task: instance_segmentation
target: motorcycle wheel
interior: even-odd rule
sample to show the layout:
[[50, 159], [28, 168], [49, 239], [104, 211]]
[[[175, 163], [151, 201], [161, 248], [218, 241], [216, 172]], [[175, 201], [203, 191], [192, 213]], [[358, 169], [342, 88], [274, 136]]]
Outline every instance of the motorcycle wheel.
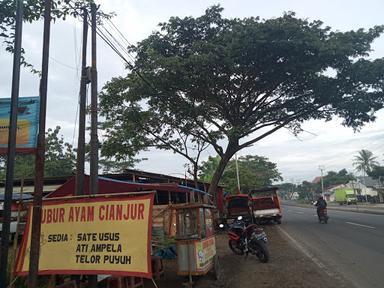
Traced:
[[253, 249], [256, 250], [256, 255], [260, 261], [260, 262], [265, 263], [267, 263], [268, 262], [270, 257], [269, 255], [269, 251], [265, 242], [259, 240], [257, 241], [252, 241], [252, 244], [250, 245], [254, 245]]
[[230, 249], [236, 254], [239, 255], [243, 255], [244, 253], [244, 252], [239, 246], [237, 241], [233, 240], [229, 240], [228, 244], [229, 244]]

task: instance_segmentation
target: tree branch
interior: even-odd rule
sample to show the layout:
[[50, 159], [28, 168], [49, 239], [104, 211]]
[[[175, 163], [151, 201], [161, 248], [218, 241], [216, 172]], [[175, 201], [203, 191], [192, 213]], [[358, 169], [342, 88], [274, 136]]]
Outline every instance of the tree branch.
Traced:
[[[239, 144], [238, 150], [240, 150], [255, 143], [269, 135], [282, 128], [290, 122], [298, 117], [317, 110], [324, 106], [324, 104], [308, 111], [306, 109], [302, 109], [300, 113], [295, 113], [286, 117], [285, 118], [282, 123], [278, 125], [274, 128], [259, 136], [255, 138], [240, 145]], [[281, 119], [280, 118], [279, 122], [283, 120]], [[247, 135], [249, 134], [251, 133], [247, 133]]]
[[[188, 153], [185, 153], [181, 151], [175, 147], [165, 140], [155, 134], [149, 130], [144, 128], [143, 128], [144, 130], [154, 137], [154, 138], [162, 143], [176, 153], [181, 155], [188, 159], [189, 161], [194, 162], [194, 159], [189, 156]], [[159, 148], [161, 146], [157, 145], [154, 145], [154, 146]]]

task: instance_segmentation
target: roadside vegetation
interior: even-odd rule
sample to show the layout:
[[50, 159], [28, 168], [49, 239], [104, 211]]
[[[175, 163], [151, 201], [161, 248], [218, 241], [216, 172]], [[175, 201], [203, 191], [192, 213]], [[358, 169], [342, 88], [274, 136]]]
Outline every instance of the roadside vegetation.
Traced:
[[[239, 157], [238, 161], [239, 179], [241, 189], [240, 190], [241, 193], [248, 193], [254, 189], [268, 186], [277, 181], [282, 181], [283, 179], [277, 168], [277, 164], [271, 162], [265, 157], [249, 155]], [[236, 193], [238, 189], [237, 188], [236, 161], [234, 160], [230, 160], [220, 180], [220, 185], [224, 186], [226, 191], [232, 193]], [[220, 156], [209, 157], [207, 161], [203, 161], [201, 165], [200, 179], [207, 182], [210, 182], [220, 161]]]
[[[60, 126], [58, 126], [54, 129], [49, 128], [46, 134], [46, 139], [45, 166], [44, 170], [45, 177], [66, 176], [73, 175], [76, 167], [76, 157], [75, 152], [71, 144], [65, 142], [63, 137], [60, 133]], [[15, 159], [14, 178], [16, 179], [29, 178], [33, 178], [35, 173], [35, 155], [31, 154], [18, 154]], [[0, 181], [5, 179], [6, 159], [3, 154], [0, 158]]]
[[[323, 178], [323, 184], [324, 188], [330, 187], [343, 184], [347, 184], [348, 182], [357, 180], [356, 175], [364, 176], [368, 176], [377, 181], [380, 186], [384, 186], [384, 166], [380, 165], [379, 158], [370, 151], [362, 148], [353, 158], [353, 164], [356, 173], [348, 172], [345, 168], [337, 172], [333, 171], [328, 171], [326, 175]], [[313, 200], [315, 195], [319, 195], [322, 191], [321, 181], [312, 182], [308, 181], [304, 181], [300, 184], [288, 183], [279, 184], [281, 196], [286, 199], [292, 199], [294, 192], [298, 193], [298, 201], [307, 203]]]

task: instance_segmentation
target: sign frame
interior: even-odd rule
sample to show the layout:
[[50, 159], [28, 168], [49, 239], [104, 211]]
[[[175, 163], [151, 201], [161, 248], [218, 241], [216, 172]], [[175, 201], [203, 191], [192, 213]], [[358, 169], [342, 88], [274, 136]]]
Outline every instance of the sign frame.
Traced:
[[[102, 274], [118, 276], [130, 276], [141, 277], [151, 279], [152, 277], [151, 250], [152, 224], [154, 194], [150, 191], [145, 195], [137, 195], [137, 194], [122, 196], [123, 192], [116, 195], [111, 194], [85, 198], [73, 198], [45, 200], [43, 203], [43, 208], [47, 206], [65, 204], [77, 204], [97, 202], [114, 201], [135, 200], [149, 200], [148, 224], [147, 239], [147, 272], [133, 272], [118, 270], [83, 270], [61, 269], [57, 270], [53, 269], [39, 270], [37, 275], [100, 275]], [[28, 210], [28, 216], [22, 241], [15, 263], [15, 275], [22, 276], [27, 276], [29, 272], [28, 270], [22, 271], [24, 265], [24, 261], [29, 239], [29, 234], [32, 217], [32, 204]]]

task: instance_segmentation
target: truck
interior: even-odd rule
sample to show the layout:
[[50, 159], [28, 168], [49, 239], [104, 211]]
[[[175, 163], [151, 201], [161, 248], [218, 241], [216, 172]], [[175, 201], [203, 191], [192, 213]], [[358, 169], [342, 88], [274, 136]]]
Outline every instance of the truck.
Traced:
[[239, 216], [247, 217], [247, 218], [252, 216], [250, 204], [251, 199], [250, 198], [248, 194], [239, 194], [235, 195], [232, 195], [225, 198], [226, 204], [226, 218], [229, 219], [234, 219], [238, 217]]
[[282, 216], [282, 210], [280, 205], [280, 201], [278, 195], [278, 187], [264, 187], [262, 188], [255, 189], [250, 192], [251, 204], [254, 219], [256, 223], [262, 223], [260, 224], [266, 223], [272, 221], [276, 222], [277, 224], [281, 224]]
[[337, 188], [339, 189], [335, 189], [335, 201], [340, 204], [338, 205], [342, 205], [347, 204], [345, 205], [357, 204], [357, 198], [354, 189], [350, 188]]

